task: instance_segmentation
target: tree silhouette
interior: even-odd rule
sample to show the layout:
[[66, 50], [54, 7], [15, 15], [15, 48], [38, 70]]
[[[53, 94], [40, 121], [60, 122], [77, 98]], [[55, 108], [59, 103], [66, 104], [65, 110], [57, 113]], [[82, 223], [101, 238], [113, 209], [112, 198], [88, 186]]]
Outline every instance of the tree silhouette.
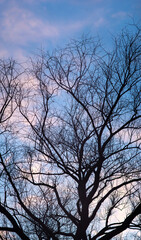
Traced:
[[[0, 228], [1, 239], [51, 239], [98, 240], [117, 239], [126, 230], [133, 235], [133, 229], [136, 234], [135, 238], [138, 239], [138, 232], [141, 228], [140, 223], [141, 206], [140, 192], [141, 172], [140, 151], [141, 137], [140, 133], [141, 105], [141, 61], [140, 29], [135, 26], [131, 33], [127, 28], [114, 40], [114, 47], [108, 52], [104, 50], [99, 41], [92, 38], [83, 37], [79, 40], [74, 40], [63, 49], [58, 49], [51, 54], [47, 52], [43, 52], [31, 62], [31, 66], [23, 76], [27, 85], [23, 85], [19, 89], [20, 94], [15, 99], [16, 113], [20, 120], [11, 135], [18, 139], [18, 143], [9, 145], [0, 153], [1, 183], [3, 196], [0, 203], [0, 212], [3, 217]], [[5, 110], [8, 107], [4, 101], [4, 106], [1, 111], [1, 120]], [[13, 109], [8, 117], [12, 118]], [[19, 127], [22, 122], [23, 129]], [[9, 238], [5, 237], [7, 233]], [[3, 93], [1, 89], [1, 97]]]

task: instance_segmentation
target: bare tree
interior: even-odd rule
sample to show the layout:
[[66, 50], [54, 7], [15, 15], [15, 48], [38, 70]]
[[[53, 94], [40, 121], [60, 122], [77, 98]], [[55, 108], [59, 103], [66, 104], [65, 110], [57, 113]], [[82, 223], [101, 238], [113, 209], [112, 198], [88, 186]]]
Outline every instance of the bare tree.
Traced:
[[[21, 74], [18, 70], [18, 65], [15, 61], [11, 59], [7, 60], [2, 60], [1, 58], [0, 63], [0, 189], [1, 187], [0, 194], [0, 238], [3, 239], [11, 239], [10, 235], [8, 233], [4, 234], [2, 233], [5, 232], [16, 232], [23, 239], [28, 239], [13, 216], [9, 210], [7, 203], [7, 194], [9, 194], [7, 190], [9, 186], [7, 182], [9, 177], [8, 178], [8, 174], [6, 177], [5, 166], [3, 160], [4, 158], [6, 162], [8, 162], [9, 167], [10, 167], [9, 158], [12, 153], [12, 149], [8, 149], [10, 148], [10, 144], [7, 143], [10, 141], [10, 134], [12, 126], [11, 118], [17, 107], [16, 100], [17, 97], [19, 93], [20, 88], [19, 81], [19, 77]], [[7, 224], [7, 220], [9, 221]]]
[[[55, 51], [51, 54], [42, 52], [41, 56], [32, 62], [32, 68], [29, 72], [30, 78], [34, 84], [34, 90], [29, 83], [30, 88], [29, 95], [19, 101], [19, 111], [26, 123], [27, 129], [26, 141], [21, 148], [21, 154], [15, 157], [11, 156], [12, 171], [6, 163], [6, 157], [1, 155], [1, 164], [4, 175], [8, 178], [9, 186], [15, 206], [10, 205], [7, 198], [7, 206], [1, 205], [9, 211], [21, 230], [21, 235], [13, 228], [21, 239], [25, 239], [22, 234], [26, 235], [28, 239], [51, 239], [100, 240], [115, 239], [126, 230], [130, 232], [140, 230], [139, 218], [141, 213], [140, 193], [141, 171], [140, 152], [141, 137], [140, 133], [141, 105], [141, 61], [140, 29], [136, 27], [132, 33], [126, 29], [115, 40], [113, 49], [109, 52], [105, 51], [98, 42], [91, 38], [83, 38], [79, 41], [73, 41], [63, 49]], [[8, 228], [7, 232], [12, 230]]]

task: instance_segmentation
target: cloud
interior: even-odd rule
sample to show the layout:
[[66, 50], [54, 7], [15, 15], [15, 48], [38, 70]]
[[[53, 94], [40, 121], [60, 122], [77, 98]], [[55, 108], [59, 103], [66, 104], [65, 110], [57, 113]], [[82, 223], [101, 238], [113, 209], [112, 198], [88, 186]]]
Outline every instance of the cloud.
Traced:
[[9, 11], [4, 12], [3, 16], [2, 29], [1, 33], [2, 35], [2, 39], [7, 42], [8, 41], [19, 44], [26, 44], [29, 42], [35, 42], [39, 41], [44, 38], [49, 38], [58, 36], [58, 31], [57, 27], [53, 25], [46, 21], [42, 21], [42, 20], [36, 17], [28, 10], [22, 9], [15, 7], [12, 8], [8, 10]]
[[121, 19], [122, 17], [122, 19], [130, 15], [128, 13], [123, 11], [119, 11], [119, 12], [112, 14], [112, 18]]
[[23, 49], [19, 47], [15, 46], [16, 47], [12, 46], [11, 48], [11, 44], [7, 44], [7, 46], [3, 44], [0, 43], [0, 59], [7, 59], [12, 57], [13, 58], [18, 61], [22, 62], [22, 63], [26, 61], [27, 59], [27, 52]]
[[[33, 52], [42, 47], [53, 47], [57, 44], [62, 45], [66, 39], [73, 38], [77, 32], [78, 35], [83, 32], [87, 29], [96, 29], [105, 26], [107, 22], [104, 16], [104, 8], [101, 8], [96, 11], [92, 9], [89, 15], [82, 16], [81, 14], [74, 18], [70, 15], [67, 20], [63, 19], [57, 19], [49, 15], [43, 16], [38, 12], [38, 16], [34, 8], [27, 8], [26, 3], [33, 4], [33, 0], [24, 0], [25, 5], [21, 5], [16, 3], [16, 1], [12, 1], [12, 3], [1, 9], [1, 18], [0, 24], [1, 32], [0, 41], [1, 39], [0, 49], [2, 49], [0, 56], [4, 57], [11, 56], [22, 59], [25, 56], [29, 56], [29, 54]], [[40, 0], [40, 2], [43, 1], [45, 0]], [[51, 21], [48, 19], [52, 19]], [[37, 3], [36, 6], [37, 9]]]
[[73, 22], [73, 20], [68, 23], [64, 22], [56, 23], [52, 24], [47, 21], [47, 19], [43, 19], [36, 17], [33, 13], [28, 10], [19, 8], [17, 7], [13, 7], [3, 13], [3, 17], [1, 25], [2, 25], [1, 36], [1, 37], [4, 42], [8, 42], [16, 44], [21, 46], [22, 45], [26, 45], [29, 43], [40, 43], [44, 40], [49, 39], [55, 40], [53, 39], [61, 37], [65, 34], [71, 33], [83, 28], [86, 24], [86, 21], [79, 21]]
[[63, 35], [64, 33], [69, 34], [67, 33], [72, 34], [74, 32], [76, 32], [82, 29], [83, 29], [83, 27], [87, 26], [88, 23], [86, 19], [85, 21], [80, 21], [72, 22], [74, 21], [65, 24], [61, 24], [60, 29], [61, 34]]
[[17, 59], [24, 60], [24, 57], [29, 55], [29, 51], [32, 52], [32, 51], [48, 44], [49, 46], [53, 44], [54, 45], [58, 42], [63, 41], [67, 37], [72, 37], [74, 33], [78, 32], [84, 28], [88, 24], [86, 20], [79, 20], [75, 21], [71, 18], [70, 21], [62, 21], [50, 23], [47, 17], [43, 19], [43, 16], [36, 16], [35, 13], [30, 10], [23, 8], [19, 7], [16, 5], [10, 7], [10, 6], [6, 9], [2, 9], [1, 19], [0, 24], [1, 31], [0, 38], [0, 51], [1, 49], [0, 56], [2, 58], [11, 57], [11, 56]]
[[0, 58], [5, 58], [9, 57], [9, 54], [7, 49], [0, 45]]
[[94, 26], [97, 28], [106, 24], [108, 22], [102, 17], [101, 17], [94, 22]]

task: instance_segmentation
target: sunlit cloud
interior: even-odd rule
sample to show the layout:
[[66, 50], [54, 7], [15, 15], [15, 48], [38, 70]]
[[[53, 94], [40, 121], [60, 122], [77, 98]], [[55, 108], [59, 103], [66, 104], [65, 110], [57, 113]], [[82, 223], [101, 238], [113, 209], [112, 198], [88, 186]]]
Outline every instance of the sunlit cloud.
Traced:
[[56, 22], [50, 23], [48, 18], [42, 19], [41, 16], [37, 16], [29, 10], [15, 6], [14, 7], [4, 10], [3, 11], [0, 25], [1, 29], [1, 41], [2, 43], [0, 47], [1, 51], [0, 57], [6, 57], [11, 54], [18, 59], [23, 59], [26, 54], [23, 49], [27, 47], [33, 45], [31, 44], [36, 44], [36, 48], [40, 48], [46, 42], [50, 41], [53, 43], [61, 39], [65, 36], [70, 36], [74, 33], [82, 29], [87, 25], [87, 20], [83, 21], [79, 20], [74, 22], [73, 19], [67, 22]]
[[[107, 29], [111, 31], [115, 31], [118, 24], [122, 25], [130, 16], [134, 15], [135, 9], [128, 4], [129, 8], [119, 7], [115, 8], [111, 1], [104, 2], [104, 0], [87, 0], [89, 1], [71, 0], [66, 1], [62, 0], [25, 0], [21, 1], [13, 0], [0, 0], [0, 30], [1, 28], [0, 37], [0, 57], [13, 57], [21, 60], [24, 56], [31, 56], [33, 52], [37, 52], [37, 49], [46, 48], [51, 49], [64, 44], [71, 38], [76, 38], [84, 33], [100, 34], [99, 36], [106, 33]], [[116, 6], [121, 5], [118, 2]]]
[[27, 10], [14, 7], [15, 8], [10, 9], [3, 14], [2, 30], [1, 34], [4, 41], [8, 41], [19, 44], [26, 44], [29, 42], [35, 42], [39, 41], [43, 38], [57, 37], [58, 33], [58, 29], [57, 28], [46, 21], [42, 21], [42, 20], [35, 17], [31, 12]]

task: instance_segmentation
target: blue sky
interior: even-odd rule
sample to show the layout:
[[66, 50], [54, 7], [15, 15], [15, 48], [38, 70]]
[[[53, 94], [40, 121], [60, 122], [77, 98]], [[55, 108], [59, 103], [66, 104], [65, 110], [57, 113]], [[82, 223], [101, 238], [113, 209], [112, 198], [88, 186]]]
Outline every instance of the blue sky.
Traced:
[[0, 0], [0, 58], [4, 58], [13, 57], [17, 59], [22, 59], [35, 53], [41, 48], [52, 49], [58, 46], [63, 46], [72, 38], [79, 38], [83, 33], [87, 34], [88, 33], [94, 36], [98, 34], [104, 41], [108, 43], [111, 36], [111, 34], [116, 34], [127, 24], [132, 22], [131, 18], [134, 18], [135, 22], [140, 22], [141, 18], [141, 0], [20, 0]]

